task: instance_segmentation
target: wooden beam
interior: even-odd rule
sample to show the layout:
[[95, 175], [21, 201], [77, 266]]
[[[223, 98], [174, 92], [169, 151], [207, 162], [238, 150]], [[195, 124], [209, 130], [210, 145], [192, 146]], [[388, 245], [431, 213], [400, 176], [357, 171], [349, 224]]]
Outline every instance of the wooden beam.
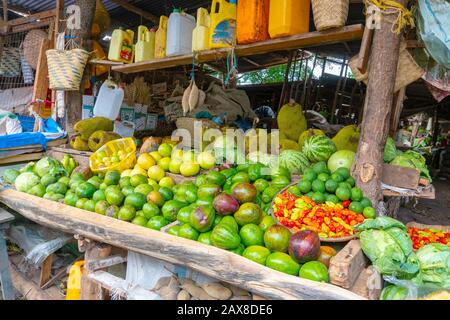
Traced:
[[11, 20], [7, 23], [12, 27], [37, 21], [37, 20], [41, 20], [49, 18], [56, 16], [56, 9], [51, 9], [53, 10], [50, 10], [34, 14], [24, 17], [12, 20]]
[[[287, 51], [316, 46], [322, 46], [349, 41], [360, 40], [363, 35], [363, 25], [357, 24], [334, 30], [321, 32], [316, 31], [283, 38], [269, 40], [252, 44], [236, 46], [235, 53], [237, 57], [246, 57], [280, 51]], [[156, 59], [148, 61], [111, 67], [113, 71], [128, 73], [134, 73], [162, 69], [191, 64], [193, 58], [193, 54], [189, 54], [173, 57], [168, 57], [161, 59]], [[227, 57], [229, 53], [229, 49], [219, 49], [215, 50], [209, 50], [198, 52], [195, 57], [197, 63], [204, 63], [216, 61]]]
[[[28, 10], [22, 6], [18, 5], [7, 4], [7, 10], [11, 12], [19, 14], [24, 16], [28, 16], [35, 13], [32, 10]], [[4, 8], [4, 6], [2, 3], [2, 8]], [[3, 0], [6, 1], [8, 0]]]
[[53, 254], [51, 254], [45, 259], [41, 266], [41, 269], [39, 283], [39, 287], [41, 287], [41, 288], [48, 282], [51, 277], [51, 273], [53, 258]]
[[6, 22], [8, 22], [8, 1], [6, 0], [2, 0], [3, 14], [3, 20]]
[[196, 242], [149, 229], [111, 218], [32, 196], [10, 189], [0, 191], [0, 201], [12, 208], [25, 217], [39, 224], [55, 229], [74, 234], [79, 234], [91, 239], [108, 243], [112, 245], [176, 264], [182, 265], [217, 279], [234, 285], [257, 294], [273, 299], [363, 299], [362, 297], [339, 287], [328, 284], [311, 281], [272, 270], [233, 253]]
[[148, 12], [131, 4], [130, 5], [127, 1], [121, 0], [110, 0], [110, 2], [114, 3], [124, 8], [129, 11], [134, 13], [148, 20], [154, 22], [157, 26], [159, 23], [159, 17]]
[[[380, 29], [375, 30], [373, 38], [369, 70], [369, 80], [365, 103], [360, 142], [357, 154], [355, 158], [352, 174], [358, 185], [377, 208], [379, 202], [383, 200], [383, 194], [381, 188], [382, 170], [384, 149], [389, 129], [389, 123], [392, 107], [395, 83], [399, 58], [401, 35], [392, 32], [392, 21], [394, 21], [395, 14], [383, 14]], [[398, 0], [400, 4], [405, 5], [408, 0]]]

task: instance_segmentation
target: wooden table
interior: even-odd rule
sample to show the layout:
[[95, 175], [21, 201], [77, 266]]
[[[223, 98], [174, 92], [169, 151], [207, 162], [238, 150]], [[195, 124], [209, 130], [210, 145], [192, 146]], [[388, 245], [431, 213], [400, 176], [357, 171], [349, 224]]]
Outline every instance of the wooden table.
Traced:
[[9, 223], [14, 220], [14, 216], [5, 210], [0, 207], [0, 282], [2, 290], [3, 298], [5, 300], [15, 300], [15, 296], [14, 289], [12, 284], [10, 271], [9, 268], [9, 261], [6, 243], [4, 236], [4, 231], [9, 228]]

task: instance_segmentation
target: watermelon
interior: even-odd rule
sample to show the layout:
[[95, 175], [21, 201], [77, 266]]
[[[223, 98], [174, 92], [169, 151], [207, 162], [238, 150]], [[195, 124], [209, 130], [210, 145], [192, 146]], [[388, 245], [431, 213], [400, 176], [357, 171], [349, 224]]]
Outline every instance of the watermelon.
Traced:
[[309, 138], [305, 141], [303, 148], [303, 152], [310, 161], [313, 162], [327, 161], [332, 154], [336, 152], [336, 147], [333, 141], [329, 138], [325, 136], [320, 135], [316, 135]]
[[280, 165], [286, 168], [290, 171], [291, 174], [301, 174], [306, 168], [310, 166], [310, 161], [309, 163], [308, 159], [302, 152], [293, 150], [284, 150], [286, 151], [282, 151], [279, 157], [280, 163]]

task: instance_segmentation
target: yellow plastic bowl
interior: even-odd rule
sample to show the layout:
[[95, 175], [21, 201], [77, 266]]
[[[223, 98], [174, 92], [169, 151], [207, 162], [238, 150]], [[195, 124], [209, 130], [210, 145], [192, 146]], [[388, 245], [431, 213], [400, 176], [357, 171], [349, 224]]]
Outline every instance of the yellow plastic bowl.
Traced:
[[[125, 138], [111, 141], [107, 143], [90, 156], [90, 167], [92, 172], [99, 173], [103, 173], [108, 171], [115, 170], [122, 172], [125, 170], [133, 168], [136, 162], [136, 146], [135, 142], [133, 138]], [[98, 157], [100, 153], [104, 153], [108, 157], [114, 156], [112, 155], [120, 150], [123, 150], [126, 154], [123, 160], [118, 163], [107, 166], [97, 166], [99, 158]]]

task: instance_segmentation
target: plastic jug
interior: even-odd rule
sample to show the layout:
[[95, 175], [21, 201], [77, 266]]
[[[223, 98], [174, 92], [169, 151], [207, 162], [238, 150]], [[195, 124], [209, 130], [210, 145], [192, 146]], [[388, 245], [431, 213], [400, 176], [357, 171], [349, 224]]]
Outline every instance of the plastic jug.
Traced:
[[270, 0], [239, 0], [237, 6], [237, 39], [239, 44], [247, 44], [267, 40], [270, 38], [268, 30], [269, 18]]
[[283, 37], [303, 33], [309, 32], [310, 18], [310, 0], [270, 0], [269, 30], [271, 38]]
[[179, 9], [174, 9], [172, 13], [170, 14], [168, 22], [167, 35], [167, 47], [166, 52], [167, 56], [173, 56], [177, 55], [190, 54], [192, 51], [192, 39], [193, 31], [196, 25], [196, 21], [194, 17], [183, 12]]
[[127, 30], [125, 31], [121, 29], [115, 29], [112, 34], [108, 56], [108, 59], [111, 61], [128, 63], [132, 63], [134, 58], [134, 32], [131, 30]]
[[212, 4], [211, 15], [210, 48], [222, 48], [234, 46], [236, 42], [236, 23], [237, 15], [236, 0], [229, 0], [229, 2], [226, 0], [213, 0]]
[[124, 90], [111, 80], [109, 79], [102, 84], [94, 107], [93, 113], [95, 117], [103, 117], [107, 118], [111, 120], [115, 120], [118, 118], [124, 97]]
[[168, 22], [168, 17], [166, 16], [161, 16], [160, 18], [160, 22], [158, 30], [156, 31], [155, 38], [155, 58], [162, 58], [166, 57], [167, 32]]
[[192, 51], [200, 51], [210, 49], [210, 42], [209, 38], [210, 34], [210, 28], [211, 24], [210, 17], [208, 10], [204, 8], [199, 8], [197, 11], [197, 25], [193, 32], [192, 45]]
[[70, 268], [69, 275], [67, 282], [67, 287], [66, 300], [80, 300], [81, 290], [81, 283], [82, 275], [84, 267], [84, 261], [78, 261]]
[[[137, 42], [135, 46], [135, 62], [139, 62], [146, 61], [150, 60], [154, 58], [155, 47], [154, 34], [149, 31], [147, 27], [143, 26], [139, 26], [138, 31], [138, 38]], [[152, 39], [152, 34], [153, 36], [153, 42]]]

